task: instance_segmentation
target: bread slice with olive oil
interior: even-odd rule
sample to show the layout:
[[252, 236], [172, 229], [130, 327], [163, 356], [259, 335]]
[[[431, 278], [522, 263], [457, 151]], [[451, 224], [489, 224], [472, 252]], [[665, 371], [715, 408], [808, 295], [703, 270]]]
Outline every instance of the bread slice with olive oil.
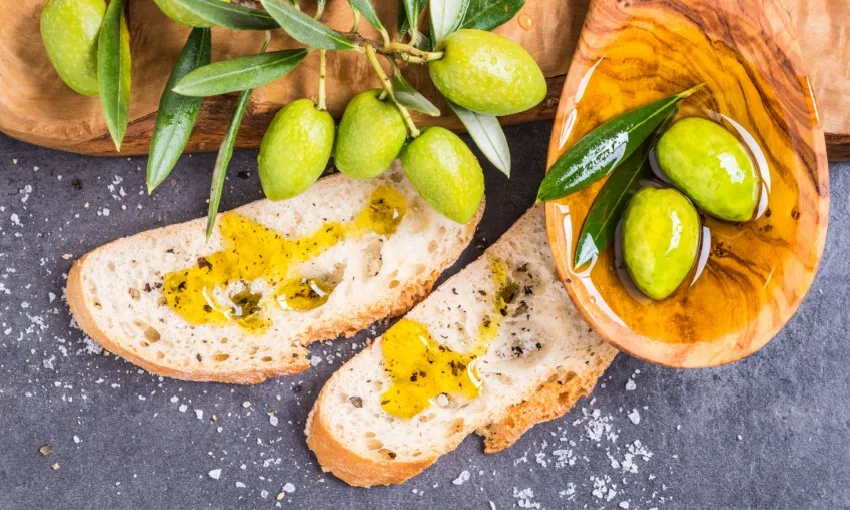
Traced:
[[219, 216], [217, 228], [208, 242], [205, 236], [203, 219], [157, 229], [112, 242], [85, 255], [72, 266], [67, 285], [67, 299], [78, 324], [104, 348], [155, 374], [181, 379], [249, 384], [309, 368], [306, 345], [314, 341], [350, 336], [374, 322], [403, 313], [430, 291], [437, 276], [457, 259], [471, 239], [484, 206], [467, 225], [459, 225], [438, 214], [421, 199], [397, 165], [380, 177], [369, 181], [356, 181], [339, 174], [322, 179], [304, 194], [283, 202], [258, 201]]
[[563, 416], [581, 396], [587, 395], [618, 352], [592, 332], [572, 304], [556, 272], [547, 244], [542, 205], [532, 208], [480, 258], [447, 281], [366, 349], [336, 371], [324, 386], [308, 418], [306, 430], [307, 442], [323, 468], [355, 487], [401, 483], [426, 469], [440, 456], [455, 449], [468, 434], [475, 432], [485, 437], [485, 452], [492, 453], [508, 447], [533, 425]]

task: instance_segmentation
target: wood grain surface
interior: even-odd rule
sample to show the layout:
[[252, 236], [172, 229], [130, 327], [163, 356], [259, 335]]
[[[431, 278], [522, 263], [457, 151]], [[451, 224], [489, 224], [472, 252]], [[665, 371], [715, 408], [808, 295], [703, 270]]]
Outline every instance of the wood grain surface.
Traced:
[[767, 188], [767, 211], [755, 220], [738, 225], [705, 217], [704, 224], [712, 234], [702, 240], [709, 248], [705, 269], [692, 285], [687, 282], [664, 301], [652, 301], [629, 291], [619, 275], [613, 247], [603, 251], [590, 269], [575, 270], [572, 263], [577, 237], [587, 212], [604, 181], [558, 201], [547, 203], [547, 231], [558, 269], [573, 300], [597, 332], [620, 349], [647, 360], [675, 367], [710, 366], [729, 362], [751, 354], [767, 343], [793, 315], [811, 285], [825, 242], [829, 201], [829, 177], [822, 126], [811, 92], [810, 83], [787, 10], [776, 0], [594, 0], [566, 81], [550, 145], [549, 166], [576, 141], [602, 122], [636, 107], [705, 82], [704, 88], [683, 103], [679, 115], [713, 117], [733, 129], [736, 122], [743, 128], [741, 140], [752, 134], [755, 155]]
[[[40, 11], [46, 0], [6, 3], [0, 30], [0, 131], [24, 141], [63, 150], [96, 155], [115, 155], [97, 100], [77, 95], [63, 84], [47, 59], [38, 31]], [[831, 156], [850, 159], [850, 86], [850, 29], [850, 10], [843, 5], [846, 0], [787, 0], [803, 38], [804, 50], [812, 57], [813, 83], [823, 108]], [[146, 154], [161, 92], [189, 30], [163, 16], [151, 0], [129, 0], [129, 18], [133, 56], [133, 81], [130, 123], [121, 154]], [[548, 79], [549, 96], [534, 110], [502, 119], [507, 124], [552, 118], [590, 0], [528, 0], [522, 11], [532, 19], [530, 30], [525, 30], [513, 19], [498, 31], [522, 44], [534, 55]], [[255, 91], [236, 144], [241, 148], [257, 147], [272, 116], [285, 103], [298, 97], [315, 97], [318, 56], [311, 56], [291, 75]], [[329, 110], [338, 117], [349, 99], [363, 88], [379, 85], [363, 56], [335, 53], [329, 59]], [[206, 99], [187, 151], [216, 151], [236, 98], [231, 95]], [[221, 60], [259, 51], [262, 34], [213, 29], [213, 60]], [[324, 19], [337, 29], [349, 29], [351, 13], [346, 1], [330, 0]], [[424, 71], [416, 65], [404, 73], [433, 100], [436, 96]], [[436, 123], [458, 130], [462, 127], [452, 115], [435, 119], [418, 115], [416, 122], [422, 126]], [[375, 0], [382, 20], [395, 20], [397, 2], [393, 0]], [[293, 41], [277, 30], [271, 49], [294, 46]], [[362, 23], [363, 30], [371, 37], [378, 36]]]

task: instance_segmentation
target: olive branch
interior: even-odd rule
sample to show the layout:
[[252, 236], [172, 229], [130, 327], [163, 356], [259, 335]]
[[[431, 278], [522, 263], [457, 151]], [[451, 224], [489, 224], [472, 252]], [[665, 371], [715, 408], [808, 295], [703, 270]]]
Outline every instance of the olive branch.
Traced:
[[[199, 113], [203, 98], [222, 94], [240, 93], [216, 160], [211, 187], [207, 232], [212, 233], [229, 162], [243, 116], [247, 109], [252, 90], [286, 76], [310, 55], [317, 52], [319, 60], [318, 89], [314, 104], [319, 113], [326, 110], [327, 53], [333, 51], [355, 51], [365, 56], [383, 87], [378, 100], [392, 102], [401, 114], [410, 139], [415, 140], [421, 133], [409, 111], [415, 110], [430, 116], [440, 116], [440, 110], [403, 77], [400, 69], [409, 65], [427, 65], [446, 57], [439, 43], [456, 31], [463, 29], [491, 30], [512, 19], [526, 0], [431, 0], [427, 7], [428, 0], [399, 0], [395, 37], [391, 36], [370, 0], [348, 0], [352, 13], [352, 27], [347, 33], [335, 30], [321, 23], [327, 0], [318, 0], [312, 15], [302, 10], [297, 0], [224, 1], [220, 0], [157, 0], [158, 5], [173, 19], [194, 26], [162, 94], [152, 137], [146, 180], [150, 194], [169, 176], [186, 146]], [[98, 67], [105, 70], [98, 78], [107, 125], [118, 150], [128, 124], [129, 86], [129, 46], [120, 39], [118, 28], [126, 14], [122, 0], [111, 0], [102, 28]], [[445, 100], [466, 128], [484, 156], [497, 168], [510, 176], [510, 155], [506, 140], [496, 117], [464, 108]], [[266, 31], [265, 41], [260, 52], [223, 61], [210, 63], [212, 39], [211, 26], [240, 30]], [[305, 47], [268, 51], [270, 31], [280, 29]], [[377, 40], [366, 38], [358, 31], [362, 20], [370, 24], [381, 37]]]

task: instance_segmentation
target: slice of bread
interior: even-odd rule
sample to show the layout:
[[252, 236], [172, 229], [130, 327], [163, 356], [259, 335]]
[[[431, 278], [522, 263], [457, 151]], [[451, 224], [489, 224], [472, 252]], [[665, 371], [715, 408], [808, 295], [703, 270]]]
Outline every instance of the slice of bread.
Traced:
[[287, 311], [274, 300], [277, 289], [264, 279], [230, 281], [214, 288], [203, 284], [212, 296], [203, 298], [207, 304], [234, 306], [230, 301], [240, 290], [262, 296], [259, 315], [267, 326], [252, 330], [224, 317], [236, 308], [205, 308], [204, 312], [223, 313], [218, 323], [189, 323], [167, 299], [168, 274], [212, 265], [216, 252], [227, 251], [228, 242], [244, 251], [259, 238], [253, 229], [238, 241], [226, 241], [221, 231], [224, 214], [209, 242], [205, 238], [203, 219], [153, 230], [107, 244], [82, 257], [72, 266], [67, 285], [67, 297], [72, 313], [82, 329], [108, 350], [151, 372], [180, 379], [248, 384], [308, 369], [306, 343], [351, 335], [379, 320], [402, 314], [428, 293], [441, 272], [454, 262], [471, 240], [484, 206], [468, 225], [459, 225], [438, 214], [420, 198], [398, 165], [372, 181], [356, 181], [339, 174], [322, 179], [303, 195], [283, 202], [258, 201], [236, 209], [235, 213], [278, 234], [284, 243], [325, 232], [331, 223], [354, 225], [356, 217], [368, 207], [374, 191], [388, 187], [404, 197], [406, 211], [393, 235], [368, 231], [348, 235], [316, 256], [303, 257], [304, 261], [289, 263], [287, 276], [332, 280], [335, 286], [324, 304], [306, 311]]
[[[480, 325], [491, 313], [500, 294], [494, 281], [494, 261], [501, 261], [509, 281], [517, 285], [516, 297], [509, 303], [498, 333], [477, 361], [478, 376], [483, 383], [479, 395], [471, 399], [443, 393], [432, 399], [427, 407], [412, 418], [399, 418], [385, 412], [381, 402], [392, 383], [386, 372], [382, 345], [386, 334], [335, 372], [324, 386], [308, 418], [306, 430], [307, 440], [324, 471], [329, 471], [351, 485], [364, 486], [401, 483], [423, 471], [440, 456], [452, 450], [473, 430], [485, 438], [486, 452], [497, 452], [511, 445], [524, 432], [537, 423], [563, 416], [581, 396], [587, 395], [618, 352], [592, 332], [570, 300], [556, 272], [547, 243], [542, 206], [535, 206], [481, 257], [448, 280], [403, 318], [425, 324], [432, 338], [453, 351], [466, 354], [480, 345]], [[432, 377], [434, 373], [420, 372], [421, 377]]]

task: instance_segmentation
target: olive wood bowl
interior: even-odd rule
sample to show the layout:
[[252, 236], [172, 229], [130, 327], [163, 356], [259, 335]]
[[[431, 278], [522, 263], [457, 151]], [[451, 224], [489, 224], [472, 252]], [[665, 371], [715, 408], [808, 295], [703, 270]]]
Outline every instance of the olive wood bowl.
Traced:
[[654, 302], [629, 289], [618, 275], [613, 246], [603, 251], [589, 269], [573, 267], [575, 244], [588, 210], [605, 179], [575, 194], [545, 204], [548, 238], [560, 276], [577, 308], [604, 339], [633, 356], [670, 367], [699, 367], [725, 364], [752, 354], [769, 342], [794, 314], [811, 285], [823, 251], [828, 220], [829, 177], [822, 124], [788, 11], [778, 0], [593, 0], [565, 83], [549, 147], [548, 167], [581, 137], [605, 121], [637, 107], [704, 82], [702, 89], [680, 106], [679, 117], [695, 115], [722, 120], [730, 128], [737, 124], [758, 144], [753, 154], [769, 192], [765, 213], [750, 222], [733, 224], [706, 217], [703, 224], [712, 234], [702, 240], [708, 256], [702, 273], [691, 285], [690, 277], [672, 296]]

